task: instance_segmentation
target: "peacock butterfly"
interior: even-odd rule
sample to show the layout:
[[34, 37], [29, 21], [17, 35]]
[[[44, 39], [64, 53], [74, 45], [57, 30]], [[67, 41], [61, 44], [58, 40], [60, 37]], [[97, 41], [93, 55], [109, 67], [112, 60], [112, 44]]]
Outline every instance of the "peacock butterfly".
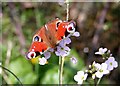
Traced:
[[33, 37], [33, 40], [30, 48], [27, 54], [26, 55], [27, 59], [35, 58], [37, 56], [43, 53], [50, 48], [55, 48], [58, 43], [65, 37], [70, 33], [76, 32], [75, 31], [75, 27], [74, 29], [75, 25], [75, 22], [74, 21], [66, 22], [68, 21], [63, 21], [57, 18], [56, 19], [50, 22], [49, 22], [40, 28]]

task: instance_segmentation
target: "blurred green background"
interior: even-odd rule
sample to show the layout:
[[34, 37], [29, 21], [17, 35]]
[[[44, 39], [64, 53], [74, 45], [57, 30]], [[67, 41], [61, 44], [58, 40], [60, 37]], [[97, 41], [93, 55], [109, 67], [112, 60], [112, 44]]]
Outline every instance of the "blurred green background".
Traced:
[[[58, 57], [53, 54], [52, 55], [50, 59], [48, 60], [48, 64], [44, 66], [41, 66], [37, 63], [32, 62], [29, 60], [25, 59], [25, 54], [28, 50], [32, 41], [32, 38], [36, 31], [42, 26], [46, 23], [58, 17], [63, 20], [66, 20], [66, 5], [67, 4], [54, 2], [55, 3], [49, 2], [15, 2], [10, 3], [8, 2], [2, 2], [1, 5], [0, 16], [2, 28], [0, 33], [2, 36], [0, 39], [0, 43], [2, 55], [0, 60], [2, 63], [2, 65], [10, 70], [20, 79], [23, 84], [58, 84], [58, 67], [59, 69]], [[65, 58], [64, 71], [63, 76], [64, 74], [63, 83], [66, 84], [76, 84], [76, 83], [73, 78], [77, 71], [86, 69], [94, 60], [98, 62], [105, 62], [98, 56], [94, 56], [94, 52], [98, 50], [99, 47], [106, 47], [111, 50], [111, 52], [118, 62], [120, 62], [120, 58], [119, 60], [120, 54], [120, 24], [119, 26], [120, 20], [119, 18], [120, 14], [120, 3], [110, 2], [112, 3], [106, 2], [107, 3], [95, 2], [72, 2], [71, 4], [70, 2], [69, 13], [70, 13], [69, 20], [73, 19], [76, 23], [76, 27], [77, 31], [79, 31], [81, 36], [77, 38], [76, 37], [72, 37], [72, 42], [69, 46], [71, 47], [71, 54], [67, 57]], [[105, 76], [100, 83], [105, 84], [114, 84], [119, 83], [120, 79], [120, 73], [119, 66], [117, 69], [113, 70], [110, 74]], [[17, 84], [19, 83], [15, 77], [10, 73], [4, 70], [3, 70], [1, 75], [0, 76], [1, 79], [3, 84]], [[78, 60], [77, 64], [73, 64], [70, 60], [71, 56], [75, 56]], [[89, 84], [93, 84], [93, 80], [89, 79], [84, 83]]]

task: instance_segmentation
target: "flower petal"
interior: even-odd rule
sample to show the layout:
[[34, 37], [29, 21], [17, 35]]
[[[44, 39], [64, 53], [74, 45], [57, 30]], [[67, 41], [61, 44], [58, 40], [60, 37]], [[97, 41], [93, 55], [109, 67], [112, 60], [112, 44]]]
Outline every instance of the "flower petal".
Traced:
[[70, 51], [70, 48], [66, 46], [64, 48], [65, 51]]
[[66, 37], [65, 40], [65, 44], [70, 44], [71, 43], [71, 39], [68, 37]]
[[78, 75], [75, 75], [74, 78], [75, 81], [79, 81], [79, 79], [80, 79]]
[[79, 80], [78, 83], [78, 84], [82, 84], [83, 82], [83, 80]]
[[47, 51], [54, 52], [54, 50], [55, 49], [51, 48]]
[[108, 74], [110, 72], [107, 70], [103, 70], [103, 74]]
[[104, 48], [103, 50], [104, 54], [107, 50], [107, 48]]
[[78, 71], [77, 74], [83, 76], [84, 75], [84, 71]]
[[100, 70], [101, 69], [101, 65], [99, 63], [95, 63], [94, 65], [96, 69], [96, 70]]
[[79, 71], [78, 70], [77, 75], [74, 76], [74, 80], [78, 82], [78, 84], [82, 84], [84, 79], [85, 81], [86, 79], [88, 74], [84, 74], [84, 71]]
[[117, 61], [114, 61], [113, 65], [116, 69], [118, 66], [118, 65]]
[[58, 56], [60, 56], [60, 52], [56, 51], [55, 54]]
[[110, 57], [109, 56], [108, 61], [111, 62], [115, 61], [115, 58], [114, 57]]
[[97, 54], [101, 55], [103, 53], [99, 52], [95, 52], [95, 54]]
[[44, 54], [45, 58], [48, 59], [50, 58], [51, 54], [49, 51], [46, 51]]
[[70, 59], [73, 64], [76, 64], [77, 63], [77, 59], [75, 57], [71, 57]]
[[102, 63], [101, 65], [101, 69], [106, 70], [108, 65], [106, 63]]
[[101, 78], [103, 75], [103, 73], [101, 73], [98, 71], [95, 73], [96, 77]]
[[104, 48], [99, 48], [99, 51], [94, 54], [96, 54], [103, 55], [107, 50], [107, 48], [102, 49]]
[[82, 80], [86, 80], [88, 75], [87, 72], [84, 76], [84, 79]]
[[75, 32], [74, 31], [73, 36], [78, 37], [80, 36], [80, 33], [79, 32]]
[[111, 71], [112, 69], [113, 71], [113, 66], [109, 64], [107, 69]]
[[59, 44], [59, 46], [64, 47], [65, 45], [64, 39], [62, 39]]
[[39, 64], [41, 65], [45, 65], [47, 62], [47, 60], [43, 57], [41, 58], [39, 58]]

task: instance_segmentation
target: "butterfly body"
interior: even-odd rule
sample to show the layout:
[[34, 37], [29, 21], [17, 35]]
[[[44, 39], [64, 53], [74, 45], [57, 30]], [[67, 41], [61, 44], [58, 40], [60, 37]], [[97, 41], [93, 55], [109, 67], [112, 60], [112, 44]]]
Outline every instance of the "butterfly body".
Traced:
[[50, 48], [55, 48], [58, 43], [64, 38], [66, 32], [70, 33], [69, 32], [68, 29], [71, 27], [73, 28], [74, 27], [69, 25], [73, 24], [72, 25], [75, 23], [73, 22], [63, 22], [62, 20], [56, 19], [48, 23], [41, 27], [33, 37], [33, 41], [29, 50], [27, 54], [26, 55], [27, 58], [30, 59], [36, 57], [37, 55], [42, 53]]

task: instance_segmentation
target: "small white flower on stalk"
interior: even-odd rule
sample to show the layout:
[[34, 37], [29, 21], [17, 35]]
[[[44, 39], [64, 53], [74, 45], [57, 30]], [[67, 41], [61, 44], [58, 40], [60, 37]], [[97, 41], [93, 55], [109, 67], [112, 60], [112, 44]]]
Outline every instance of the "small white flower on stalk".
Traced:
[[96, 76], [96, 77], [100, 78], [104, 75], [109, 73], [109, 70], [107, 70], [107, 64], [106, 63], [102, 63], [100, 66], [100, 67], [95, 74]]
[[84, 80], [85, 81], [87, 78], [88, 74], [86, 73], [83, 72], [85, 71], [79, 71], [78, 70], [77, 75], [74, 76], [74, 80], [78, 82], [78, 84], [82, 84]]
[[43, 57], [41, 58], [39, 58], [39, 64], [41, 65], [45, 65], [47, 62], [47, 60]]
[[107, 50], [107, 48], [99, 48], [99, 51], [94, 53], [97, 54], [101, 55], [105, 54], [105, 53]]
[[112, 68], [117, 68], [118, 66], [117, 60], [116, 62], [114, 57], [109, 57], [107, 61], [104, 62], [108, 65], [107, 68], [107, 69], [111, 71], [112, 70], [114, 69]]

